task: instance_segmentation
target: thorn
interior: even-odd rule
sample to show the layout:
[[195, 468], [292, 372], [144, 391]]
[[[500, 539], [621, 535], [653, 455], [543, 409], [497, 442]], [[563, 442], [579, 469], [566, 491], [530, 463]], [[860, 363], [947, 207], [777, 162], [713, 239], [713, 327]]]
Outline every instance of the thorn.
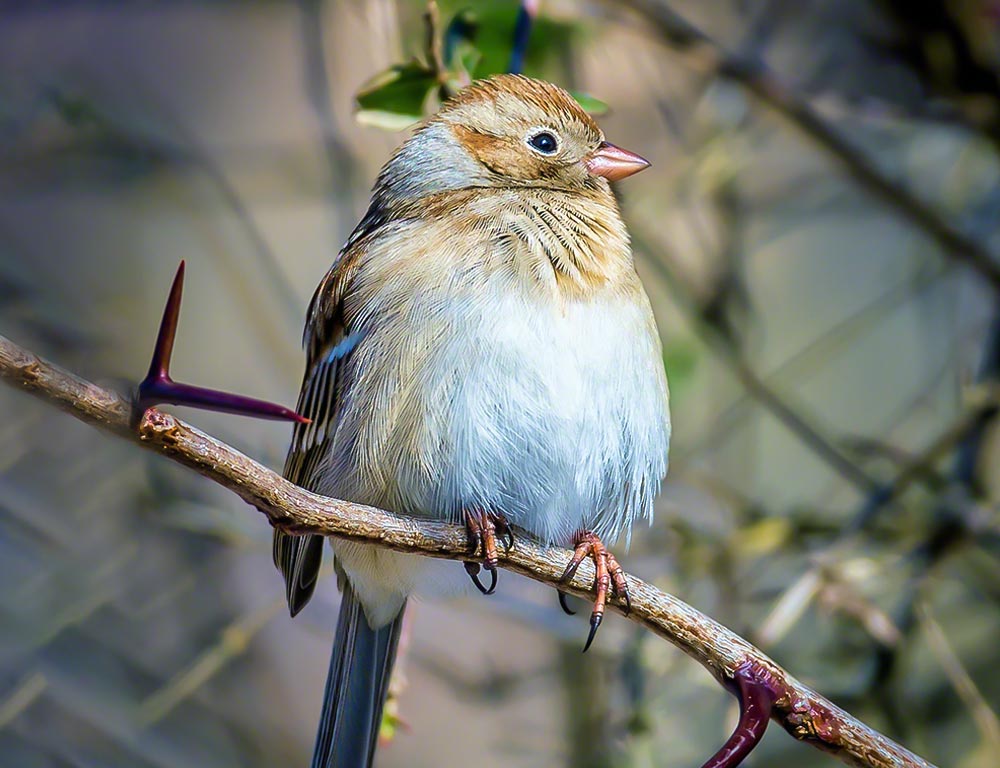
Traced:
[[163, 314], [149, 370], [145, 379], [140, 383], [134, 405], [134, 419], [137, 423], [149, 408], [164, 403], [189, 406], [209, 410], [268, 419], [288, 420], [308, 424], [312, 421], [285, 407], [268, 402], [231, 393], [174, 382], [170, 377], [169, 370], [179, 318], [185, 270], [185, 263], [182, 259], [177, 270]]
[[582, 652], [585, 654], [590, 647], [596, 635], [598, 629], [602, 622], [603, 614], [596, 613], [591, 616], [590, 625], [590, 629], [587, 640]]
[[736, 694], [740, 704], [740, 718], [735, 730], [720, 750], [705, 763], [701, 768], [735, 768], [746, 758], [762, 739], [769, 721], [774, 701], [774, 697], [768, 686], [753, 677], [750, 664], [744, 664], [735, 672]]
[[576, 612], [570, 609], [567, 602], [567, 594], [561, 590], [557, 591], [558, 595], [559, 602], [562, 609], [567, 615], [576, 615]]

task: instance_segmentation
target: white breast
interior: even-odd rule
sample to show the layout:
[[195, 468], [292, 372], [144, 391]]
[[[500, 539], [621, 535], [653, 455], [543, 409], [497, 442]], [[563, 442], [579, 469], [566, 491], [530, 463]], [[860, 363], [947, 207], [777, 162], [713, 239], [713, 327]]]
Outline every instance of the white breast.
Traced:
[[[669, 429], [664, 378], [658, 342], [649, 336], [645, 306], [626, 306], [611, 300], [542, 305], [518, 296], [496, 297], [494, 307], [468, 335], [466, 350], [460, 341], [439, 364], [454, 371], [453, 384], [432, 407], [450, 409], [450, 447], [438, 446], [437, 455], [449, 468], [443, 493], [434, 497], [435, 506], [476, 502], [502, 510], [511, 520], [546, 541], [568, 542], [574, 532], [585, 528], [612, 542], [637, 517], [651, 515], [653, 500], [665, 472]], [[422, 435], [423, 451], [434, 451], [434, 435]]]
[[365, 330], [344, 375], [350, 383], [328, 468], [340, 494], [403, 512], [460, 520], [464, 508], [495, 508], [545, 541], [566, 541], [575, 531], [585, 527], [612, 541], [636, 517], [649, 515], [665, 470], [669, 429], [666, 386], [658, 340], [651, 332], [648, 302], [625, 302], [617, 295], [586, 301], [542, 302], [498, 274], [488, 283], [454, 280], [440, 294], [399, 279], [403, 297], [392, 312], [381, 312]]
[[[639, 517], [651, 517], [653, 501], [666, 470], [670, 423], [661, 351], [647, 299], [639, 286], [630, 301], [617, 290], [586, 299], [554, 301], [530, 287], [514, 272], [467, 269], [467, 254], [459, 255], [442, 281], [440, 263], [370, 259], [354, 291], [353, 313], [360, 339], [344, 369], [345, 391], [331, 452], [321, 466], [321, 492], [406, 513], [461, 520], [463, 510], [474, 507], [498, 510], [545, 542], [567, 544], [575, 531], [590, 530], [612, 543]], [[422, 583], [410, 570], [418, 565], [411, 559], [335, 544], [335, 551], [361, 591], [365, 581]], [[386, 601], [380, 592], [371, 601]]]

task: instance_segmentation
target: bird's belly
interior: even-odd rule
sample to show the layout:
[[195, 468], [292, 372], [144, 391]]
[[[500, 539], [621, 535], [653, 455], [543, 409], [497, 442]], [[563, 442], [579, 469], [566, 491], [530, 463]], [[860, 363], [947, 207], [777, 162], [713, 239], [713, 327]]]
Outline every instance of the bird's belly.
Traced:
[[[358, 355], [352, 363], [360, 367], [334, 442], [342, 494], [406, 513], [460, 520], [463, 510], [472, 507], [497, 509], [545, 541], [565, 540], [583, 526], [613, 540], [633, 518], [649, 513], [665, 469], [669, 423], [659, 341], [650, 336], [642, 308], [579, 303], [556, 309], [533, 309], [530, 304], [510, 300], [492, 302], [490, 311], [455, 311], [438, 318], [434, 343], [425, 345], [400, 329], [384, 329], [358, 347], [394, 344], [398, 349]], [[387, 360], [404, 361], [392, 372], [372, 370]]]
[[[648, 517], [666, 469], [669, 422], [666, 386], [658, 340], [652, 331], [647, 305], [575, 304], [545, 309], [508, 297], [485, 303], [481, 312], [458, 301], [429, 320], [396, 315], [393, 322], [370, 331], [352, 356], [351, 389], [345, 400], [325, 475], [329, 480], [325, 493], [409, 514], [461, 521], [463, 511], [472, 507], [496, 510], [543, 541], [566, 543], [576, 530], [589, 529], [612, 542], [639, 517]], [[425, 584], [429, 565], [404, 556], [336, 543], [335, 550], [354, 581]], [[419, 326], [432, 335], [424, 340], [408, 330]]]

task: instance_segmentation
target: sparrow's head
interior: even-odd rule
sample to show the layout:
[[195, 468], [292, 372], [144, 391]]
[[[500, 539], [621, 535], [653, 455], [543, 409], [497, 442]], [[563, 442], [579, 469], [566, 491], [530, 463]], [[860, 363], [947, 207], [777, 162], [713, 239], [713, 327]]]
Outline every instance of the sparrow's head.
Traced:
[[646, 168], [650, 164], [642, 158], [606, 142], [599, 126], [565, 90], [549, 83], [517, 75], [499, 75], [473, 83], [443, 105], [440, 111], [401, 148], [379, 181], [407, 197], [470, 187], [551, 187], [565, 190], [607, 188], [607, 182], [620, 180]]
[[522, 183], [532, 185], [553, 185], [562, 187], [591, 186], [595, 178], [620, 179], [644, 169], [650, 164], [640, 157], [605, 142], [603, 133], [596, 123], [566, 91], [550, 83], [517, 75], [501, 75], [472, 84], [446, 103], [436, 118], [449, 126], [462, 150], [483, 166], [498, 183]]

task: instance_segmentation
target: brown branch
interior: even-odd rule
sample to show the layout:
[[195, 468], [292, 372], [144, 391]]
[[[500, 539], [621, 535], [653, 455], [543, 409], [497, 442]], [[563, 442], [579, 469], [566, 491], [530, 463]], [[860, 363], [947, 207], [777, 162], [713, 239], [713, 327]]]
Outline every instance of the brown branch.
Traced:
[[[399, 551], [451, 559], [467, 558], [467, 539], [462, 528], [443, 522], [400, 517], [378, 509], [319, 496], [298, 487], [225, 444], [158, 410], [150, 410], [135, 430], [130, 425], [131, 405], [127, 400], [48, 363], [0, 335], [0, 377], [14, 387], [32, 393], [85, 422], [128, 439], [188, 467], [227, 488], [265, 514], [271, 524], [288, 531], [335, 536]], [[933, 768], [930, 763], [902, 748], [798, 682], [754, 646], [683, 602], [634, 577], [627, 576], [633, 604], [629, 616], [699, 662], [731, 691], [749, 684], [766, 690], [773, 703], [772, 715], [792, 736], [832, 753], [848, 764], [876, 768]], [[500, 566], [556, 588], [570, 553], [559, 548], [544, 548], [522, 536], [513, 550], [500, 556]], [[589, 594], [594, 570], [585, 563], [573, 580], [559, 588], [583, 598]]]
[[758, 57], [728, 52], [708, 35], [658, 0], [629, 0], [626, 4], [640, 13], [656, 30], [667, 44], [681, 53], [694, 68], [737, 83], [836, 159], [849, 174], [866, 189], [933, 239], [948, 257], [976, 270], [996, 292], [1000, 292], [1000, 266], [989, 249], [950, 222], [931, 206], [895, 180], [827, 121], [805, 100], [784, 84]]
[[447, 87], [448, 74], [446, 66], [443, 60], [443, 49], [440, 28], [440, 13], [436, 0], [428, 0], [424, 15], [425, 35], [425, 52], [429, 65], [433, 72], [438, 83], [442, 87]]

